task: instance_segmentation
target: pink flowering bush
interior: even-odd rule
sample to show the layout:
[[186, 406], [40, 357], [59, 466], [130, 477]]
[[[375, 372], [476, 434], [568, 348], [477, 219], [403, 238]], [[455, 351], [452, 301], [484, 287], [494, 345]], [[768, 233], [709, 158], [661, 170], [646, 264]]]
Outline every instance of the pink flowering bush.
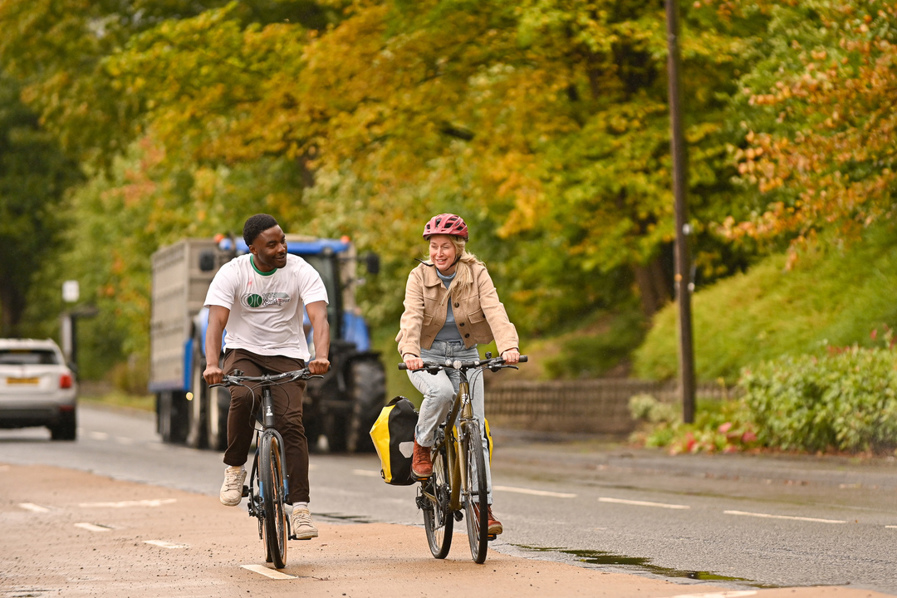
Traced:
[[[681, 423], [681, 407], [659, 402], [647, 395], [640, 395], [630, 399], [630, 412], [641, 422], [640, 428], [632, 437], [633, 442], [650, 447], [665, 447], [671, 454], [733, 452], [754, 449], [761, 446], [743, 403], [739, 400], [719, 400], [697, 401], [695, 422], [691, 424]], [[662, 413], [665, 417], [658, 417], [657, 413]]]

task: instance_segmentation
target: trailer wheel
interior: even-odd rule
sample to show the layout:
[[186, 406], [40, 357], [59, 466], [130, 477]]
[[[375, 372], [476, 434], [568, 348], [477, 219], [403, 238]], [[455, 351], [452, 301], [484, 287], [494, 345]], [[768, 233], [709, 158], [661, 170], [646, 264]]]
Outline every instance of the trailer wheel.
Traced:
[[208, 391], [202, 375], [205, 368], [205, 361], [197, 345], [194, 349], [192, 363], [192, 376], [191, 380], [192, 396], [188, 393], [186, 414], [187, 416], [185, 445], [194, 448], [203, 448], [205, 444], [205, 404], [208, 400]]
[[[208, 389], [209, 393], [205, 422], [206, 424], [206, 436], [208, 447], [213, 450], [224, 450], [227, 445], [227, 420], [231, 396], [229, 390], [222, 388], [217, 388], [213, 389]], [[223, 358], [219, 361], [223, 362]]]
[[186, 403], [183, 393], [170, 391], [163, 391], [157, 394], [157, 430], [165, 443], [181, 443], [185, 441], [186, 431], [180, 414], [187, 407], [182, 403]]
[[386, 393], [385, 382], [385, 373], [382, 366], [378, 360], [354, 360], [349, 366], [350, 371], [347, 380], [350, 385], [348, 391], [351, 397], [351, 411], [345, 426], [345, 450], [349, 452], [373, 452], [374, 448], [369, 432], [371, 427], [379, 415], [384, 405]]

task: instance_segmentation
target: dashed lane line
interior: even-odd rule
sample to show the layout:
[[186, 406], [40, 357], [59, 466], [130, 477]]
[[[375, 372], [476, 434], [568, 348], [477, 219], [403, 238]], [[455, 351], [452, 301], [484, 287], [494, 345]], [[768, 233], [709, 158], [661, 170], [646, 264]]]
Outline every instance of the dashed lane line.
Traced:
[[641, 506], [657, 508], [676, 509], [681, 510], [690, 509], [690, 506], [686, 505], [663, 503], [644, 501], [621, 499], [605, 497], [599, 497], [599, 502], [622, 504], [637, 506]]
[[20, 503], [18, 506], [23, 509], [33, 512], [38, 513], [44, 513], [49, 512], [49, 508], [34, 504], [35, 503]]
[[297, 578], [295, 576], [286, 574], [269, 568], [262, 565], [254, 565], [248, 564], [241, 566], [246, 569], [276, 580], [284, 580]]
[[355, 475], [366, 477], [378, 477], [376, 478], [382, 477], [380, 473], [376, 471], [368, 470], [355, 469], [351, 472]]
[[144, 543], [168, 549], [179, 549], [188, 548], [189, 546], [185, 544], [179, 544], [161, 540], [145, 540]]
[[673, 596], [670, 598], [738, 598], [757, 595], [757, 591], [749, 590], [743, 591], [727, 591], [710, 593], [679, 595]]
[[816, 518], [793, 516], [775, 515], [763, 513], [758, 513], [738, 511], [724, 511], [725, 514], [740, 516], [748, 516], [762, 518], [778, 519], [799, 521], [825, 523], [832, 524], [843, 524], [848, 523], [844, 520], [833, 520]]
[[565, 493], [546, 491], [524, 488], [504, 486], [494, 486], [493, 490], [537, 496], [541, 496], [559, 498], [575, 498], [577, 495], [573, 493]]
[[83, 529], [94, 532], [106, 532], [111, 531], [111, 527], [84, 522], [74, 524], [74, 526]]
[[146, 507], [153, 508], [168, 504], [176, 503], [177, 499], [172, 498], [168, 499], [151, 499], [132, 501], [106, 502], [86, 503], [80, 503], [78, 507], [87, 508], [115, 508]]

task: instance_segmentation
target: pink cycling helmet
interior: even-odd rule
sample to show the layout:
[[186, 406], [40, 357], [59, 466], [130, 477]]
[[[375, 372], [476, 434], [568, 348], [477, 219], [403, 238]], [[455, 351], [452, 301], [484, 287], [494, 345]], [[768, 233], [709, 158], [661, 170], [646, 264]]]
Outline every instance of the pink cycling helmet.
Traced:
[[430, 236], [442, 234], [446, 235], [458, 236], [467, 241], [469, 237], [468, 228], [463, 219], [459, 216], [449, 213], [445, 213], [432, 217], [425, 226], [423, 233], [423, 237], [428, 240]]

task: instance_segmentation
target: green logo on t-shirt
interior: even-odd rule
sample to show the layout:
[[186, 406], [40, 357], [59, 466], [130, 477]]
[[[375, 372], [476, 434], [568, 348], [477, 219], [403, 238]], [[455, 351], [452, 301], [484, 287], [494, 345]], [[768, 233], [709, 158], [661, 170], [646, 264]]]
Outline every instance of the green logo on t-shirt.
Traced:
[[284, 306], [291, 301], [289, 294], [281, 292], [267, 292], [262, 294], [256, 293], [250, 293], [242, 296], [241, 301], [242, 305], [251, 308], [263, 308], [274, 305], [277, 306]]

